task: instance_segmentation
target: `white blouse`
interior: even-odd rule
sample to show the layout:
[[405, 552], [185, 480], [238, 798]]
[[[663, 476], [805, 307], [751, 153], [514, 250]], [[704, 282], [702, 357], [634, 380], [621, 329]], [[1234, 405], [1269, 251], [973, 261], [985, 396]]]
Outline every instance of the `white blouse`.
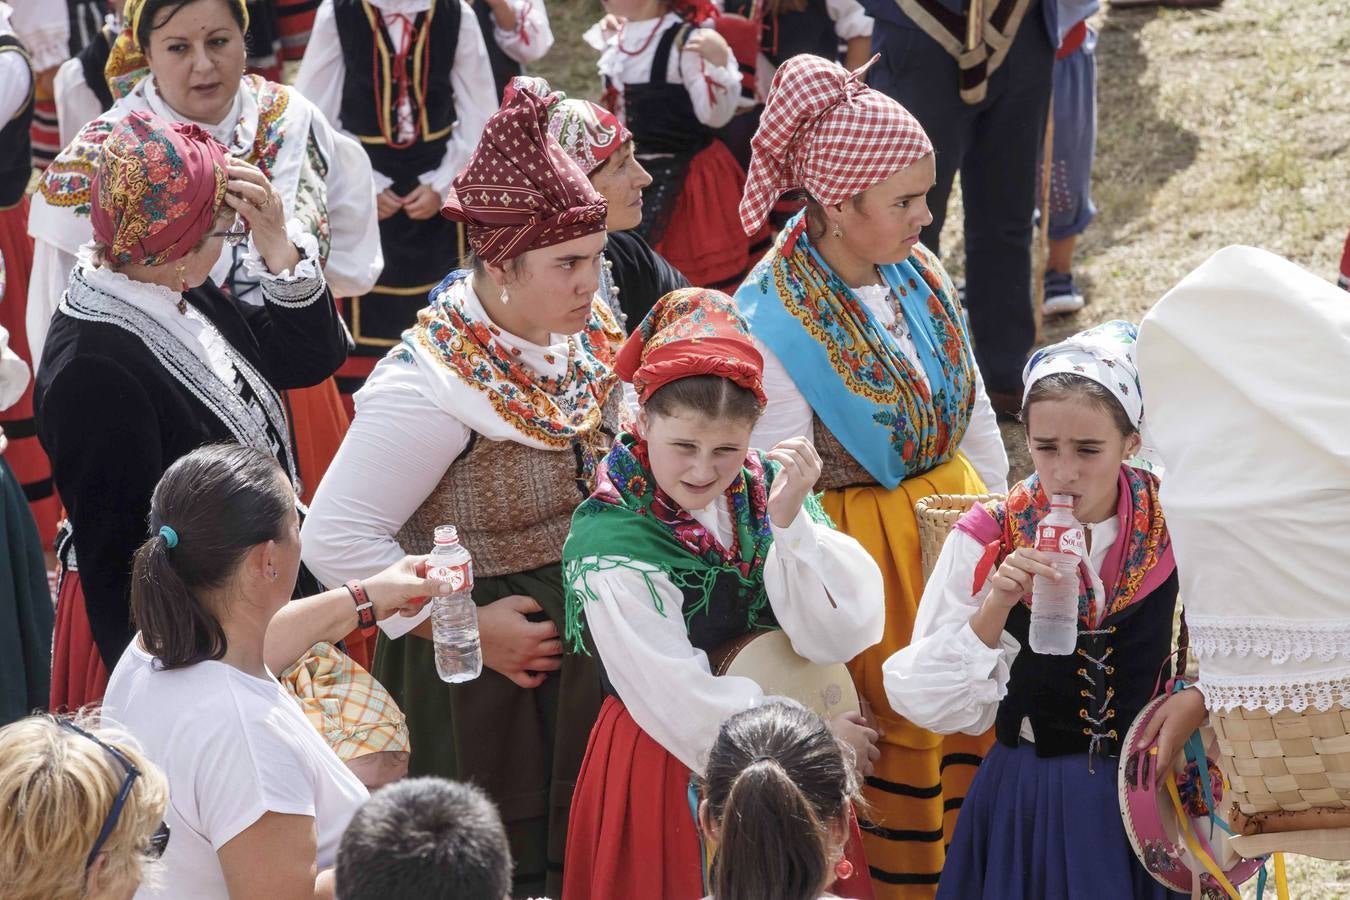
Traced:
[[82, 64], [78, 58], [72, 58], [61, 65], [55, 77], [53, 90], [57, 114], [60, 142], [63, 147], [68, 146], [84, 127], [102, 114], [103, 108], [97, 96], [86, 81]]
[[[421, 358], [413, 365], [387, 356], [379, 361], [363, 388], [355, 396], [356, 416], [317, 490], [302, 529], [304, 562], [324, 585], [339, 585], [350, 579], [370, 577], [404, 556], [396, 534], [435, 488], [475, 432], [490, 440], [520, 440], [521, 436], [496, 413], [485, 394], [457, 383], [457, 376], [440, 366], [433, 369]], [[544, 377], [564, 377], [570, 355], [567, 335], [551, 335], [549, 345], [536, 344], [498, 328], [494, 339], [524, 367]], [[451, 286], [474, 319], [489, 320], [467, 278]], [[416, 617], [391, 617], [379, 623], [393, 638], [405, 633], [427, 618], [429, 610]]]
[[516, 29], [507, 31], [497, 26], [494, 18], [493, 38], [505, 55], [520, 64], [529, 64], [542, 59], [553, 46], [554, 39], [544, 0], [515, 0], [512, 5], [517, 21]]
[[[826, 10], [833, 22], [835, 33], [842, 45], [858, 37], [871, 37], [873, 30], [873, 20], [857, 0], [826, 0]], [[777, 68], [763, 52], [758, 52], [756, 62], [756, 102], [763, 103], [767, 95]]]
[[[464, 0], [460, 0], [460, 25], [451, 74], [456, 120], [440, 164], [434, 169], [417, 174], [419, 182], [429, 186], [444, 199], [455, 176], [463, 169], [480, 139], [488, 118], [498, 107], [497, 96], [483, 35], [473, 11]], [[317, 11], [312, 31], [294, 86], [322, 111], [326, 117], [346, 134], [351, 134], [342, 123], [340, 113], [346, 65], [338, 32], [332, 0], [323, 0]], [[428, 9], [429, 0], [383, 0], [375, 3], [398, 52], [408, 35], [396, 22], [396, 16], [413, 16]], [[376, 170], [373, 174], [377, 192], [390, 188], [394, 179]], [[408, 101], [398, 113], [411, 127], [411, 109]]]
[[[946, 540], [920, 602], [910, 644], [892, 655], [882, 666], [884, 686], [892, 709], [922, 727], [941, 734], [957, 733], [980, 734], [993, 725], [999, 703], [1006, 694], [1011, 667], [1022, 646], [1004, 631], [997, 648], [989, 648], [974, 632], [969, 623], [991, 589], [988, 580], [972, 595], [974, 573], [984, 553], [984, 546], [963, 531], [953, 530]], [[1094, 577], [1094, 599], [1102, 603], [1099, 575], [1102, 564], [1119, 533], [1119, 521], [1114, 516], [1103, 522], [1085, 526], [1091, 537], [1087, 562]], [[1028, 740], [1035, 739], [1024, 719], [1021, 735]]]
[[[763, 386], [768, 399], [765, 410], [752, 435], [752, 446], [767, 450], [786, 438], [802, 436], [812, 440], [814, 412], [779, 358], [760, 341], [755, 340], [764, 360]], [[970, 422], [959, 448], [967, 457], [991, 493], [1007, 493], [1009, 465], [1001, 432], [977, 365], [975, 369], [975, 399]], [[884, 285], [870, 285], [855, 289], [854, 293], [881, 325], [892, 333], [902, 351], [927, 383], [927, 375], [921, 364], [916, 345], [905, 320], [890, 302], [890, 290]]]
[[[756, 705], [765, 697], [759, 685], [746, 677], [713, 675], [706, 654], [690, 644], [682, 611], [685, 596], [657, 567], [624, 559], [625, 566], [616, 565], [580, 576], [595, 597], [585, 607], [586, 624], [610, 680], [638, 726], [693, 771], [701, 772], [721, 724], [728, 716]], [[765, 564], [765, 588], [775, 616], [798, 654], [818, 664], [845, 663], [882, 638], [885, 615], [883, 578], [876, 564], [857, 541], [799, 512], [788, 528], [771, 527], [774, 539]], [[733, 541], [734, 523], [724, 497], [691, 514], [725, 546]], [[658, 611], [647, 585], [659, 595], [665, 613]], [[642, 565], [650, 574], [635, 573], [628, 565]], [[587, 558], [602, 565], [609, 557]]]
[[[624, 120], [623, 91], [625, 84], [649, 83], [662, 32], [671, 27], [677, 27], [684, 21], [673, 13], [666, 13], [662, 18], [628, 22], [617, 33], [603, 33], [598, 22], [582, 36], [588, 44], [602, 53], [597, 67], [602, 78], [606, 78], [619, 93], [617, 114]], [[697, 52], [686, 48], [670, 55], [666, 76], [668, 83], [684, 85], [691, 99], [696, 117], [703, 124], [715, 129], [725, 126], [735, 114], [740, 94], [740, 72], [734, 55], [721, 67], [712, 66]]]

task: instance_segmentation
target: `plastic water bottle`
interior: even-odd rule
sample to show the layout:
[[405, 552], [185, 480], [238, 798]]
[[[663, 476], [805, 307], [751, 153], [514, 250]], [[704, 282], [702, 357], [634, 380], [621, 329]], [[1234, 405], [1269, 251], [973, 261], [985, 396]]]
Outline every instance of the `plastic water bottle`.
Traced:
[[1068, 655], [1075, 651], [1078, 629], [1078, 601], [1079, 587], [1078, 566], [1085, 545], [1083, 529], [1073, 512], [1074, 497], [1067, 495], [1053, 495], [1050, 511], [1038, 525], [1035, 549], [1052, 557], [1054, 567], [1062, 576], [1057, 583], [1041, 575], [1034, 576], [1029, 641], [1032, 650], [1039, 654]]
[[451, 585], [451, 594], [436, 596], [432, 601], [430, 614], [437, 671], [442, 680], [449, 683], [463, 683], [477, 678], [481, 674], [482, 663], [476, 607], [471, 596], [473, 585], [472, 562], [469, 552], [459, 541], [456, 526], [444, 525], [436, 528], [434, 534], [435, 545], [427, 564], [427, 577]]

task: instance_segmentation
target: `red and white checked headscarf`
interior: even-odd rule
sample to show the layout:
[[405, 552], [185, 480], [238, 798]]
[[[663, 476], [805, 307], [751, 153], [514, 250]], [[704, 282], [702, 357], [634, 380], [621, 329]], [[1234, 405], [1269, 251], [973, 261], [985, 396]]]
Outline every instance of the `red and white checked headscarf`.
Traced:
[[775, 74], [757, 132], [752, 140], [753, 154], [739, 211], [745, 233], [754, 235], [762, 226], [772, 206], [785, 191], [804, 188], [821, 204], [830, 205], [848, 200], [930, 153], [934, 148], [917, 119], [891, 97], [866, 86], [861, 79], [872, 62], [852, 74], [836, 63], [804, 53], [786, 61]]

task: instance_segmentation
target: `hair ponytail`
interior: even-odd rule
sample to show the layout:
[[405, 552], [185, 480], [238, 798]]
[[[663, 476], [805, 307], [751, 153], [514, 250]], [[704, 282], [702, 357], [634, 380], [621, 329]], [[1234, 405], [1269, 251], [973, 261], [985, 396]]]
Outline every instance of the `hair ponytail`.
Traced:
[[755, 900], [766, 896], [786, 900], [816, 900], [828, 874], [829, 860], [826, 831], [807, 796], [777, 760], [768, 757], [752, 763], [735, 778], [721, 810], [717, 849], [713, 871], [713, 896], [718, 900]]
[[778, 701], [738, 713], [724, 722], [710, 754], [702, 786], [709, 818], [718, 825], [718, 843], [712, 877], [715, 900], [754, 900], [768, 896], [785, 900], [816, 900], [831, 879], [831, 829], [858, 791], [853, 767], [827, 725], [814, 713], [791, 701]]
[[296, 499], [276, 459], [260, 451], [239, 445], [218, 444], [200, 448], [177, 460], [163, 475], [151, 499], [150, 528], [152, 534], [135, 553], [131, 586], [131, 614], [146, 649], [166, 670], [222, 658], [228, 646], [216, 612], [203, 601], [202, 593], [225, 585], [234, 575], [242, 559], [254, 545], [282, 538], [286, 519]]

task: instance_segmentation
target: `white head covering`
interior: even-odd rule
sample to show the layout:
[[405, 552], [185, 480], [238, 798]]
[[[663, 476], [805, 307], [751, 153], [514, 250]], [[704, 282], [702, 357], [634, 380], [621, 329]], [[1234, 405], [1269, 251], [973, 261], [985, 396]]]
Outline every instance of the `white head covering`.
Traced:
[[1137, 327], [1132, 323], [1114, 319], [1035, 352], [1023, 369], [1024, 404], [1034, 384], [1049, 375], [1067, 373], [1082, 376], [1107, 388], [1120, 404], [1137, 430], [1141, 425], [1144, 412], [1141, 388], [1134, 355]]
[[1175, 550], [1193, 649], [1200, 661], [1200, 682], [1210, 708], [1327, 709], [1335, 702], [1350, 703], [1350, 605], [1345, 562], [1350, 533], [1350, 298], [1329, 283], [1268, 251], [1231, 246], [1215, 254], [1165, 296], [1143, 320], [1136, 349], [1142, 383], [1149, 396], [1149, 424], [1167, 470], [1161, 494]]

